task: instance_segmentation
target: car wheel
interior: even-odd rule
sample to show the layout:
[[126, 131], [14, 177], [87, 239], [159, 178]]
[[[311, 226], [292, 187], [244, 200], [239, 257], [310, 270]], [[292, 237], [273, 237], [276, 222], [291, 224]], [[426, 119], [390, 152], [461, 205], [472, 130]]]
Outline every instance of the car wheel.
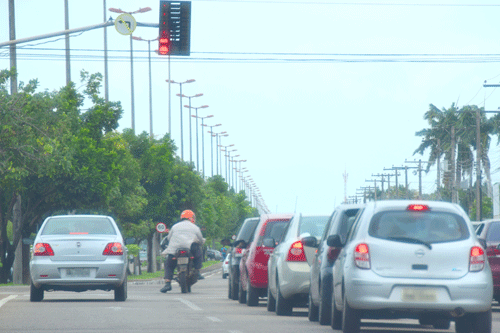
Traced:
[[309, 321], [315, 322], [313, 321], [318, 321], [318, 317], [319, 307], [315, 305], [312, 299], [311, 292], [312, 291], [309, 291], [308, 304], [308, 317]]
[[227, 279], [228, 274], [227, 273], [223, 273], [222, 276], [223, 279]]
[[351, 308], [345, 296], [344, 297], [342, 316], [342, 333], [359, 333], [360, 329], [360, 324], [361, 320], [360, 315], [358, 310]]
[[491, 309], [485, 312], [475, 313], [472, 315], [474, 320], [473, 321], [473, 328], [472, 332], [475, 333], [491, 333], [492, 327], [492, 311]]
[[277, 290], [276, 307], [276, 314], [281, 316], [290, 315], [291, 315], [293, 311], [293, 307], [291, 302], [285, 299], [282, 295], [280, 289], [279, 282], [277, 279], [276, 286]]
[[43, 300], [44, 295], [44, 291], [42, 287], [38, 288], [34, 286], [33, 282], [31, 282], [30, 291], [30, 301], [33, 302], [39, 302]]
[[435, 329], [441, 329], [446, 330], [450, 328], [450, 319], [444, 318], [440, 318], [442, 319], [436, 319], [434, 323], [432, 324]]
[[[231, 279], [230, 277], [230, 285], [231, 295], [230, 299], [234, 300], [238, 300], [238, 291], [239, 289], [238, 280], [234, 279], [236, 278]], [[235, 280], [237, 281], [232, 281]]]
[[243, 289], [241, 281], [240, 280], [238, 291], [239, 289], [238, 295], [238, 299], [239, 303], [243, 304], [246, 303], [246, 291], [244, 290]]
[[471, 314], [468, 314], [461, 317], [455, 319], [455, 329], [456, 333], [471, 333], [473, 325], [472, 321]]
[[115, 301], [125, 301], [127, 298], [127, 278], [125, 278], [125, 280], [122, 284], [121, 286], [117, 287], [114, 291], [114, 297]]
[[249, 306], [257, 306], [259, 302], [259, 298], [258, 291], [257, 289], [251, 286], [250, 281], [248, 278], [247, 283], [247, 291], [246, 304]]
[[274, 312], [276, 309], [276, 300], [273, 296], [271, 292], [269, 286], [267, 289], [267, 311], [272, 312]]
[[332, 329], [337, 330], [343, 329], [342, 328], [342, 312], [337, 309], [335, 302], [335, 296], [334, 291], [332, 291], [331, 298], [331, 318], [330, 322]]
[[331, 296], [332, 298], [331, 286], [329, 285], [327, 281], [323, 281], [320, 285], [320, 295], [319, 314], [318, 318], [320, 325], [326, 325], [330, 324], [331, 320]]

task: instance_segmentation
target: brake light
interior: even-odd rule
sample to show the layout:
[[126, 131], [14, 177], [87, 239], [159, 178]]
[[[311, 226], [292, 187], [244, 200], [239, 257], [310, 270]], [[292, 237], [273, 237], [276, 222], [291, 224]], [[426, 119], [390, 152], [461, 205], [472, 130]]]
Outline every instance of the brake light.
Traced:
[[121, 243], [116, 242], [112, 243], [114, 242], [107, 244], [103, 252], [103, 255], [123, 255], [123, 248]]
[[369, 248], [367, 244], [363, 243], [356, 245], [356, 247], [354, 253], [354, 260], [357, 267], [364, 269], [370, 269], [371, 267], [370, 261]]
[[47, 243], [37, 243], [34, 247], [33, 251], [33, 255], [36, 256], [54, 256], [54, 254], [53, 250], [49, 244]]
[[236, 248], [235, 251], [235, 253], [240, 254], [242, 253], [243, 249], [241, 248]]
[[305, 253], [304, 252], [303, 245], [301, 241], [295, 241], [290, 247], [286, 261], [306, 261]]
[[480, 271], [484, 268], [486, 257], [485, 259], [485, 254], [483, 249], [479, 246], [475, 246], [471, 248], [470, 254], [470, 258], [469, 271], [474, 272]]
[[416, 204], [412, 204], [408, 206], [407, 209], [409, 211], [419, 212], [430, 211], [430, 207], [428, 205]]

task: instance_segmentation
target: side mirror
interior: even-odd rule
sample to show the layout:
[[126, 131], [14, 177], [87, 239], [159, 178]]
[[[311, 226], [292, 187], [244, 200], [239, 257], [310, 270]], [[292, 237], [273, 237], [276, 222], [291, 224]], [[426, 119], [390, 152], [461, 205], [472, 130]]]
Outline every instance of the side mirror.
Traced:
[[334, 235], [332, 235], [328, 236], [327, 241], [327, 245], [331, 247], [335, 247], [340, 248], [344, 246], [344, 245], [341, 240], [340, 235], [336, 234]]
[[263, 241], [263, 245], [266, 247], [274, 248], [276, 246], [275, 241], [273, 238], [265, 238]]
[[238, 240], [234, 241], [231, 245], [233, 247], [245, 248], [246, 246], [246, 242], [243, 240]]
[[313, 247], [313, 248], [317, 248], [318, 246], [317, 238], [313, 236], [309, 236], [302, 238], [301, 241], [304, 246]]

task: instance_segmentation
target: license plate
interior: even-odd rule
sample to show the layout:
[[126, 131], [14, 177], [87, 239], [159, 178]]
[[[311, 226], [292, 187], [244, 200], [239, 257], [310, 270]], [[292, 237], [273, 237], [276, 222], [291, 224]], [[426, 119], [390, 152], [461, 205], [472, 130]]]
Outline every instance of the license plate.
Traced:
[[423, 288], [403, 288], [402, 293], [402, 301], [407, 302], [437, 302], [437, 293], [435, 289]]
[[90, 277], [90, 268], [67, 268], [66, 271], [66, 276], [69, 277]]
[[177, 259], [177, 264], [188, 264], [189, 260], [189, 258], [187, 257], [180, 257], [178, 258]]
[[236, 257], [241, 257], [244, 255], [241, 253], [237, 253], [233, 256]]

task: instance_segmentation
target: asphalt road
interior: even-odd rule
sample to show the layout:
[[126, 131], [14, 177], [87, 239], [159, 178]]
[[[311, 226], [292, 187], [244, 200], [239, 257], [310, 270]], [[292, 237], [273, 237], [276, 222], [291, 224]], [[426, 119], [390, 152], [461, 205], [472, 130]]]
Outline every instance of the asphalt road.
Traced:
[[[206, 278], [193, 286], [191, 294], [182, 294], [178, 285], [174, 282], [172, 291], [165, 294], [158, 292], [163, 285], [161, 280], [137, 282], [129, 282], [128, 291], [128, 299], [124, 302], [114, 302], [113, 293], [100, 291], [79, 293], [63, 292], [46, 292], [44, 301], [37, 303], [29, 302], [29, 286], [0, 287], [0, 332], [153, 332], [196, 332], [241, 333], [267, 332], [274, 333], [305, 332], [309, 333], [322, 332], [335, 332], [328, 326], [323, 326], [308, 321], [306, 308], [296, 309], [291, 317], [282, 317], [266, 311], [266, 300], [262, 298], [258, 307], [250, 307], [227, 298], [227, 280], [222, 279], [220, 269], [206, 273]], [[396, 332], [405, 333], [425, 332], [430, 333], [454, 332], [453, 322], [450, 330], [439, 330], [423, 328], [417, 325], [417, 321], [408, 320], [363, 322], [362, 333]], [[495, 302], [493, 318], [493, 332], [500, 332], [500, 306]]]

